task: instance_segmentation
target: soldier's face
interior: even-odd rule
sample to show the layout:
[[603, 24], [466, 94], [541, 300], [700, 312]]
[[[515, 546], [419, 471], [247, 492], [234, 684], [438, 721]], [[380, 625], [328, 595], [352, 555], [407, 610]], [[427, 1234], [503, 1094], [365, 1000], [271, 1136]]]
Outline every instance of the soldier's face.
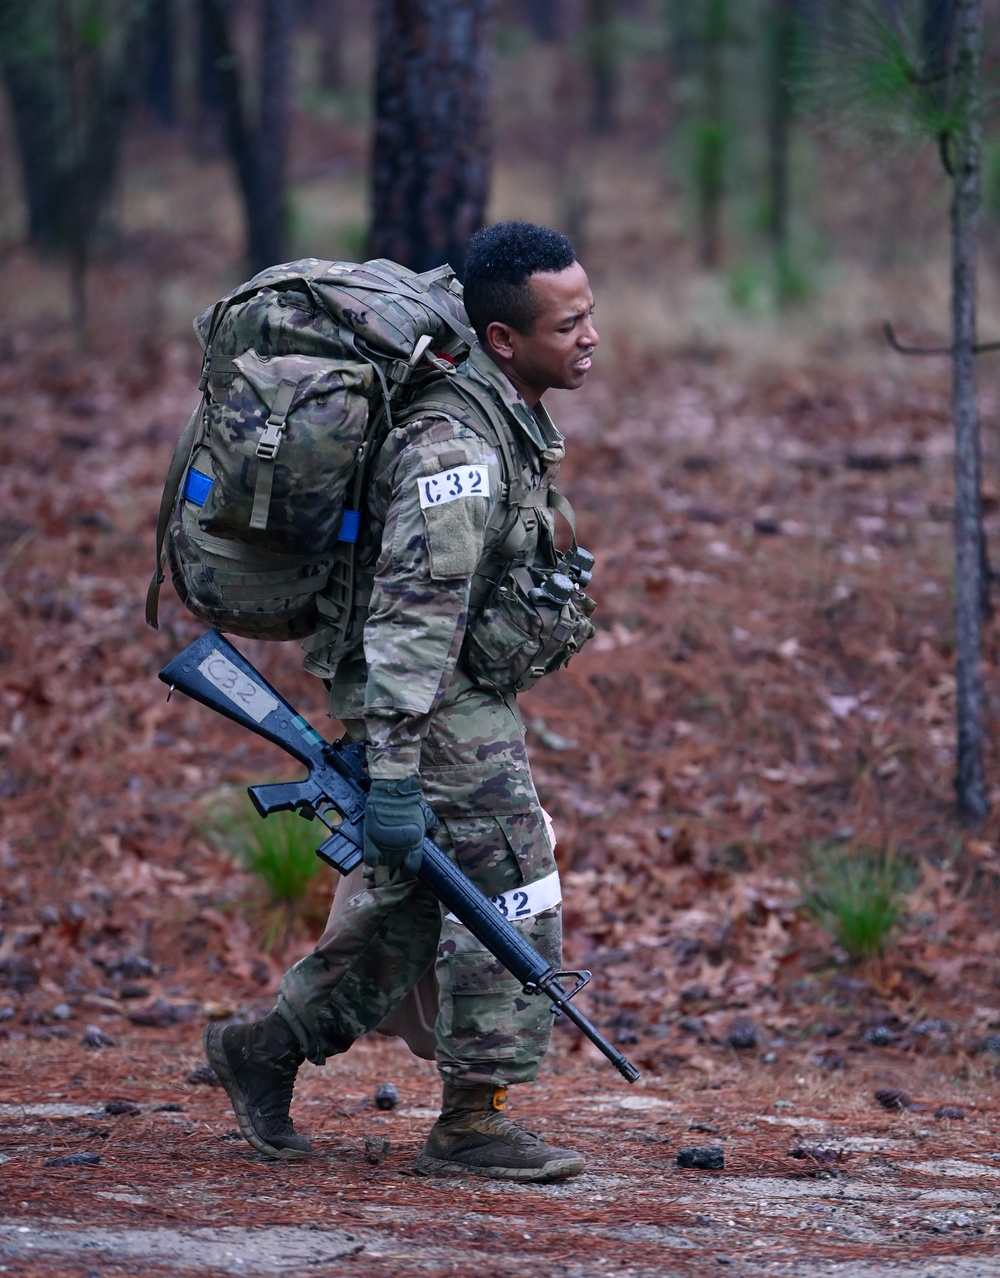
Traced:
[[591, 367], [592, 355], [600, 339], [592, 321], [594, 301], [585, 270], [576, 262], [563, 271], [537, 273], [531, 277], [530, 283], [541, 310], [530, 333], [525, 334], [504, 326], [504, 349], [500, 350], [502, 368], [529, 405], [533, 406], [549, 388], [575, 389], [582, 385]]

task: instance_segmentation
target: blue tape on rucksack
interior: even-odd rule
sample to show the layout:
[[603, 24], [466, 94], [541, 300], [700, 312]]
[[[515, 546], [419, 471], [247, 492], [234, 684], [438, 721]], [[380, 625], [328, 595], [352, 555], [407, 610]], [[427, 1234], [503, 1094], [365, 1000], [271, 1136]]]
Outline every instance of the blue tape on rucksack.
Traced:
[[188, 469], [183, 497], [199, 506], [204, 505], [213, 484], [213, 479], [192, 467]]
[[358, 540], [360, 524], [360, 511], [345, 509], [342, 514], [341, 524], [338, 534], [338, 542], [354, 543]]

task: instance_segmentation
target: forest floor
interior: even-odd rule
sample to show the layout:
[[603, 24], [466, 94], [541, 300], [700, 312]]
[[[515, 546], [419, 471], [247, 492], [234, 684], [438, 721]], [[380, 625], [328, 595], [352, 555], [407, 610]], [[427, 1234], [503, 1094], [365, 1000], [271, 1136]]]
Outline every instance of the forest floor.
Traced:
[[[949, 413], [944, 376], [906, 363], [737, 367], [724, 350], [606, 359], [583, 392], [551, 397], [571, 444], [563, 483], [578, 512], [581, 542], [597, 553], [598, 636], [570, 666], [522, 699], [539, 789], [556, 825], [564, 881], [567, 961], [596, 972], [580, 1005], [643, 1071], [632, 1089], [570, 1031], [559, 1029], [540, 1085], [515, 1098], [515, 1115], [588, 1154], [588, 1173], [567, 1184], [535, 1189], [414, 1179], [408, 1168], [436, 1109], [434, 1072], [396, 1042], [371, 1038], [323, 1071], [304, 1069], [294, 1112], [318, 1144], [311, 1163], [274, 1167], [237, 1140], [224, 1093], [193, 1076], [205, 1021], [265, 1008], [285, 964], [307, 949], [332, 888], [325, 878], [284, 945], [262, 946], [256, 884], [204, 829], [215, 803], [251, 782], [292, 775], [272, 748], [179, 696], [168, 702], [155, 673], [202, 630], [165, 590], [158, 633], [142, 623], [155, 511], [171, 447], [190, 410], [197, 373], [193, 343], [154, 342], [95, 317], [96, 350], [80, 356], [50, 322], [4, 321], [0, 335], [0, 976], [0, 1271], [18, 1274], [401, 1273], [705, 1274], [1000, 1275], [1000, 1148], [994, 1094], [1000, 1051], [1000, 818], [970, 833], [956, 825]], [[825, 845], [892, 851], [910, 871], [903, 916], [884, 958], [853, 965], [802, 908], [804, 851]], [[239, 642], [242, 649], [312, 722], [323, 727], [322, 687], [299, 670], [296, 646]], [[1000, 682], [1000, 621], [984, 632], [988, 723], [996, 723]], [[38, 295], [38, 267], [12, 249], [4, 259], [8, 296]], [[723, 1170], [680, 1169], [679, 1148], [721, 1145]], [[128, 285], [110, 266], [94, 291], [110, 309]], [[371, 1099], [383, 1080], [399, 1087], [400, 1106], [381, 1114]], [[1000, 810], [1000, 758], [992, 729], [985, 766]], [[998, 492], [987, 488], [988, 528], [996, 536]], [[389, 1153], [366, 1155], [365, 1137], [385, 1136]]]
[[[127, 1031], [115, 1047], [87, 1053], [75, 1039], [6, 1041], [0, 1085], [6, 1200], [0, 1220], [0, 1271], [21, 1275], [198, 1275], [207, 1274], [434, 1275], [625, 1275], [629, 1278], [696, 1278], [709, 1273], [811, 1278], [815, 1275], [984, 1278], [997, 1273], [1000, 1170], [995, 1108], [988, 1087], [966, 1087], [951, 1119], [935, 1115], [939, 1100], [956, 1094], [948, 1063], [922, 1070], [900, 1056], [859, 1062], [848, 1074], [820, 1074], [813, 1067], [721, 1059], [710, 1087], [682, 1074], [651, 1073], [631, 1090], [603, 1066], [556, 1047], [537, 1086], [516, 1099], [516, 1114], [541, 1133], [586, 1152], [589, 1169], [573, 1181], [539, 1187], [416, 1178], [409, 1169], [435, 1113], [435, 1072], [393, 1040], [366, 1041], [324, 1071], [305, 1067], [296, 1090], [295, 1121], [315, 1139], [316, 1155], [305, 1165], [267, 1164], [244, 1145], [220, 1089], [186, 1082], [201, 1060], [196, 1026]], [[921, 1085], [921, 1111], [887, 1112], [872, 1100], [872, 1087], [887, 1076]], [[724, 1170], [700, 1171], [677, 1167], [678, 1149], [709, 1145], [724, 1151]], [[381, 1113], [371, 1102], [376, 1083], [393, 1080], [401, 1096], [396, 1110]]]

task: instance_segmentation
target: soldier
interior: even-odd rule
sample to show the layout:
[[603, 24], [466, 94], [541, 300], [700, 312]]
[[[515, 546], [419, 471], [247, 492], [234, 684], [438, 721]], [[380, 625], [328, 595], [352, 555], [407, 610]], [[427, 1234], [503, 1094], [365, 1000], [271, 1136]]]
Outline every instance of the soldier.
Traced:
[[[561, 897], [552, 845], [531, 777], [514, 689], [533, 681], [491, 588], [512, 564], [553, 565], [553, 509], [572, 515], [551, 484], [565, 446], [540, 401], [546, 389], [582, 386], [598, 342], [589, 283], [568, 239], [553, 230], [516, 222], [487, 227], [471, 238], [466, 261], [465, 303], [480, 342], [454, 376], [436, 381], [389, 433], [375, 461], [359, 567], [371, 590], [362, 649], [340, 664], [329, 682], [331, 711], [353, 738], [366, 741], [371, 784], [365, 829], [366, 883], [335, 914], [313, 952], [285, 973], [275, 1010], [254, 1024], [207, 1027], [206, 1055], [227, 1089], [244, 1136], [260, 1153], [285, 1160], [308, 1157], [311, 1143], [295, 1130], [288, 1114], [296, 1073], [304, 1058], [320, 1065], [380, 1023], [432, 967], [438, 984], [435, 1060], [443, 1081], [442, 1111], [413, 1167], [418, 1173], [532, 1181], [559, 1180], [583, 1171], [581, 1154], [551, 1145], [506, 1117], [506, 1086], [534, 1080], [550, 1035], [552, 1016], [547, 999], [524, 994], [516, 981], [413, 875], [428, 831], [487, 896], [500, 897], [513, 922], [556, 969], [561, 965]], [[593, 632], [583, 618], [578, 641]]]

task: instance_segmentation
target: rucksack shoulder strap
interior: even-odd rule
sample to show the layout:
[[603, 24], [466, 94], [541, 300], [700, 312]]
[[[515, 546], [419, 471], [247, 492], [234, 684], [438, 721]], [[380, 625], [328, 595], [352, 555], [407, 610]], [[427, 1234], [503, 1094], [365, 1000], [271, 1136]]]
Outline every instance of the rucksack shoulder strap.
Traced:
[[502, 455], [506, 488], [506, 505], [524, 508], [535, 507], [549, 507], [565, 519], [571, 531], [573, 550], [577, 545], [577, 531], [575, 513], [569, 500], [549, 482], [538, 488], [526, 489], [518, 482], [518, 470], [514, 463], [512, 434], [504, 411], [487, 388], [478, 386], [469, 380], [452, 375], [435, 386], [435, 393], [422, 397], [411, 406], [402, 420], [418, 420], [424, 416], [442, 416], [456, 421], [456, 411], [467, 405], [480, 409], [484, 417], [475, 414], [462, 418], [461, 423], [498, 448]]
[[165, 579], [164, 567], [165, 557], [164, 545], [171, 515], [186, 470], [197, 440], [201, 418], [205, 405], [204, 395], [192, 413], [174, 449], [161, 498], [156, 527], [156, 565], [146, 594], [145, 621], [154, 629], [158, 629], [158, 601], [160, 589]]
[[509, 485], [514, 483], [518, 472], [514, 461], [512, 436], [503, 410], [487, 390], [475, 387], [465, 379], [452, 374], [434, 385], [434, 390], [414, 401], [408, 408], [402, 420], [412, 421], [424, 416], [442, 416], [455, 419], [457, 413], [470, 406], [475, 410], [468, 417], [461, 419], [461, 423], [471, 429], [487, 442], [499, 448], [503, 458], [504, 480]]
[[482, 408], [495, 432], [507, 465], [508, 504], [522, 507], [535, 506], [549, 506], [565, 519], [571, 530], [573, 549], [577, 548], [577, 535], [575, 513], [569, 500], [549, 482], [540, 488], [524, 491], [517, 482], [510, 447], [511, 436], [505, 414], [493, 396], [485, 387], [479, 387], [468, 379], [455, 377], [447, 383]]

